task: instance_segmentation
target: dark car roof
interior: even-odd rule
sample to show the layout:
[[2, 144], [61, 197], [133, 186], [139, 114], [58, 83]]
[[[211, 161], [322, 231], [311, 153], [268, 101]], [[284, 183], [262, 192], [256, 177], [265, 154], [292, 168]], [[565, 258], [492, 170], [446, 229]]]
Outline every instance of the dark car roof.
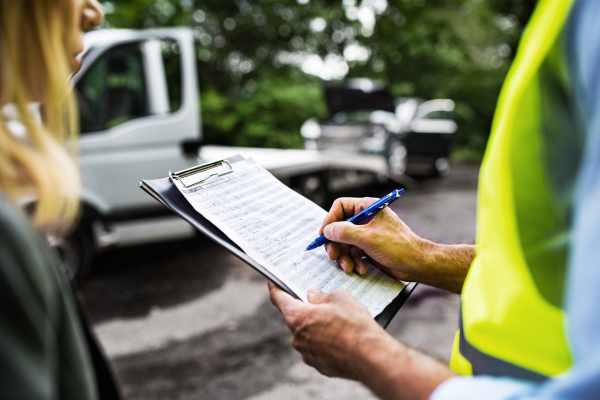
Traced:
[[325, 86], [324, 92], [330, 117], [339, 112], [347, 112], [365, 110], [381, 110], [395, 112], [395, 105], [394, 98], [387, 88], [378, 88], [367, 92], [359, 88], [353, 87], [349, 87], [346, 85], [339, 85], [337, 86]]

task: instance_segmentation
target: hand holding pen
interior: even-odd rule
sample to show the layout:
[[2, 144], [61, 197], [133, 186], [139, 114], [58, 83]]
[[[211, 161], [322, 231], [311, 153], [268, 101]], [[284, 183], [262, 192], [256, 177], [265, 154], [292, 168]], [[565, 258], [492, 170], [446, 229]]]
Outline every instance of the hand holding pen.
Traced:
[[[385, 196], [375, 202], [346, 220], [346, 222], [357, 224], [375, 215], [382, 210], [387, 207], [404, 193], [404, 189], [398, 189]], [[323, 234], [312, 242], [307, 248], [306, 251], [312, 250], [323, 245], [330, 241]]]
[[415, 246], [420, 245], [420, 240], [393, 211], [382, 208], [378, 214], [368, 218], [373, 219], [367, 224], [354, 225], [345, 221], [350, 217], [358, 214], [381, 199], [367, 198], [345, 198], [336, 199], [324, 220], [319, 233], [323, 233], [332, 240], [324, 245], [330, 259], [335, 260], [345, 272], [349, 273], [353, 270], [361, 274], [366, 273], [367, 267], [363, 257], [367, 256], [379, 266], [400, 279], [392, 270], [404, 270], [404, 265], [409, 258], [415, 256]]

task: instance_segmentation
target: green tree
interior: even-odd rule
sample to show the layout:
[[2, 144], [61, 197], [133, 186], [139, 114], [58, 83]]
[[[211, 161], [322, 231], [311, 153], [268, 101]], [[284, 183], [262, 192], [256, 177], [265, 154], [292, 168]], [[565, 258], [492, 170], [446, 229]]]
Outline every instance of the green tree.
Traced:
[[303, 144], [298, 130], [303, 121], [311, 117], [323, 118], [326, 114], [320, 79], [302, 72], [300, 65], [310, 54], [347, 61], [347, 77], [369, 77], [379, 79], [388, 84], [395, 95], [428, 98], [452, 98], [457, 102], [456, 115], [460, 127], [454, 144], [481, 152], [485, 145], [497, 97], [523, 28], [535, 4], [534, 0], [365, 0], [360, 1], [292, 0], [112, 0], [103, 3], [107, 12], [106, 27], [147, 28], [161, 26], [189, 26], [196, 38], [204, 131], [208, 142], [248, 146], [299, 147]]
[[390, 0], [388, 7], [378, 19], [373, 35], [362, 40], [374, 51], [369, 63], [354, 66], [350, 71], [350, 76], [373, 76], [387, 81], [396, 96], [417, 96], [425, 98], [451, 98], [457, 103], [456, 116], [459, 126], [454, 145], [471, 148], [481, 152], [486, 143], [497, 98], [523, 28], [533, 9], [533, 1], [490, 1], [476, 0], [463, 2], [443, 0], [416, 1]]

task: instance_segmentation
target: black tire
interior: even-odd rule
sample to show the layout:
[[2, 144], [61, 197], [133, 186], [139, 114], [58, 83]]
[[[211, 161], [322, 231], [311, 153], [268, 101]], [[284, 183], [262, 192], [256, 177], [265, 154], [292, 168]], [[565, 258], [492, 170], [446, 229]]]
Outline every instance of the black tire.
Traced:
[[300, 178], [299, 185], [299, 192], [304, 196], [318, 205], [324, 208], [328, 207], [329, 197], [328, 181], [323, 174], [309, 174]]
[[80, 281], [89, 275], [92, 266], [94, 246], [93, 248], [92, 235], [89, 226], [84, 225], [80, 225], [76, 230], [66, 237], [56, 240], [54, 245], [57, 250], [60, 257], [63, 268], [72, 280]]

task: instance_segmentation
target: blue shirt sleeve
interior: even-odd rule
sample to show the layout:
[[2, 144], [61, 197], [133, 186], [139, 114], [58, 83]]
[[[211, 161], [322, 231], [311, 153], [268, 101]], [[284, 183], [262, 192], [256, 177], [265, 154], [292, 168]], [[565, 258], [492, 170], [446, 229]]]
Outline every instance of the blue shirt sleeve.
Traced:
[[440, 385], [431, 396], [430, 400], [470, 399], [507, 400], [528, 400], [599, 399], [600, 393], [600, 188], [600, 0], [578, 0], [572, 11], [567, 28], [567, 39], [568, 63], [576, 100], [585, 124], [585, 145], [575, 192], [570, 255], [566, 289], [567, 335], [573, 358], [573, 365], [567, 373], [539, 385], [513, 379], [483, 376], [453, 378]]

